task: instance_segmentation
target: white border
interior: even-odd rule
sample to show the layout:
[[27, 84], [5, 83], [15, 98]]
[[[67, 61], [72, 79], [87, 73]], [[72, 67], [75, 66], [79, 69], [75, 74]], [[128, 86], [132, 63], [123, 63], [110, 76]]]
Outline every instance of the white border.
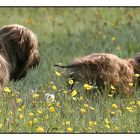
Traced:
[[81, 140], [79, 139], [84, 140], [84, 139], [91, 140], [121, 140], [121, 139], [123, 140], [128, 139], [126, 140], [130, 140], [134, 139], [137, 140], [139, 139], [139, 135], [135, 134], [127, 134], [129, 135], [125, 134], [21, 134], [23, 135], [19, 134], [4, 134], [2, 135], [1, 133], [0, 138], [0, 139], [13, 140], [13, 139], [16, 140], [23, 140], [27, 139], [32, 140], [47, 140], [45, 139], [52, 140]]
[[0, 6], [140, 6], [140, 0], [0, 0]]
[[[0, 6], [140, 6], [140, 0], [0, 0]], [[77, 134], [72, 135], [62, 134], [30, 134], [0, 134], [0, 139], [7, 139], [12, 140], [10, 139], [19, 140], [26, 140], [24, 139], [37, 140], [48, 139], [48, 138], [52, 140], [56, 139], [59, 140], [67, 139], [70, 140], [85, 139], [89, 139], [108, 140], [114, 140], [125, 139], [130, 140], [135, 139], [135, 140], [139, 139], [140, 136], [135, 134], [136, 135], [128, 134], [130, 135], [118, 134], [120, 135], [112, 134]]]

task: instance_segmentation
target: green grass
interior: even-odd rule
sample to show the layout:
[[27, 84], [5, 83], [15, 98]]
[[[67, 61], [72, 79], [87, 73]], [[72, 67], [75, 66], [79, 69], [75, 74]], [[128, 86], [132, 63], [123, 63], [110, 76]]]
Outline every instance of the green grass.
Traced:
[[[67, 133], [71, 131], [73, 133], [135, 133], [140, 132], [140, 102], [139, 89], [136, 89], [135, 96], [131, 97], [121, 98], [119, 96], [115, 98], [109, 97], [106, 91], [105, 91], [104, 95], [99, 95], [94, 98], [92, 92], [85, 92], [83, 85], [77, 84], [74, 89], [79, 92], [73, 98], [67, 87], [66, 80], [63, 76], [60, 77], [56, 76], [55, 71], [62, 73], [61, 69], [54, 68], [53, 65], [58, 63], [67, 64], [76, 57], [96, 52], [110, 52], [122, 57], [133, 57], [138, 52], [140, 47], [139, 44], [140, 33], [139, 29], [140, 17], [140, 8], [0, 8], [0, 18], [1, 16], [0, 25], [2, 26], [8, 24], [16, 23], [24, 25], [32, 29], [37, 34], [39, 42], [39, 49], [41, 58], [41, 62], [38, 68], [29, 72], [24, 80], [15, 83], [10, 81], [8, 86], [11, 90], [10, 93], [5, 92], [1, 95], [0, 104], [0, 133], [19, 133], [23, 132], [30, 133], [36, 133], [40, 131], [45, 131], [45, 133]], [[55, 95], [55, 99], [52, 103], [48, 103], [45, 99], [45, 93], [50, 93]], [[117, 104], [116, 108], [112, 107], [112, 104]], [[51, 88], [55, 85], [57, 89]], [[111, 40], [115, 37], [115, 41]], [[42, 127], [45, 130], [41, 130]]]

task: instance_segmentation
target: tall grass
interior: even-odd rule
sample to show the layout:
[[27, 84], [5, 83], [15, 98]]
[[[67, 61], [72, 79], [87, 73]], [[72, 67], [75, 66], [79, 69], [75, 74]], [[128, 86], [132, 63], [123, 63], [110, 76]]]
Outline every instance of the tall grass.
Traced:
[[[67, 64], [76, 57], [96, 52], [110, 52], [122, 57], [133, 57], [139, 50], [139, 40], [140, 34], [139, 30], [140, 16], [140, 8], [0, 8], [0, 18], [1, 16], [0, 25], [2, 26], [8, 24], [16, 23], [24, 25], [32, 29], [37, 34], [39, 42], [39, 49], [41, 58], [41, 62], [38, 68], [29, 72], [27, 76], [24, 80], [15, 83], [10, 81], [8, 87], [2, 92], [0, 103], [0, 133], [19, 133], [23, 132], [30, 133], [37, 133], [41, 132], [50, 133], [134, 133], [139, 132], [140, 128], [139, 126], [140, 102], [139, 89], [136, 89], [136, 96], [123, 98], [119, 97], [114, 98], [109, 96], [105, 90], [103, 95], [101, 95], [93, 89], [94, 95], [92, 91], [86, 91], [82, 85], [78, 84], [73, 89], [78, 92], [74, 95], [68, 90], [66, 82], [68, 80], [63, 77], [61, 69], [54, 68], [53, 65], [58, 63]], [[47, 92], [55, 95], [55, 99], [52, 101], [47, 101], [46, 96]]]

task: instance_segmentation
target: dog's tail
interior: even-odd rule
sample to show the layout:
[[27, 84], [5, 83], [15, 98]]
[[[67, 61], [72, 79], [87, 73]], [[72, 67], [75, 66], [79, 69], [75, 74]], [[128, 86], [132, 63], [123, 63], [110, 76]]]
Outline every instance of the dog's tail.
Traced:
[[54, 64], [55, 67], [66, 68], [71, 68], [69, 69], [74, 68], [75, 68], [81, 65], [77, 64], [73, 64], [64, 66], [60, 65]]

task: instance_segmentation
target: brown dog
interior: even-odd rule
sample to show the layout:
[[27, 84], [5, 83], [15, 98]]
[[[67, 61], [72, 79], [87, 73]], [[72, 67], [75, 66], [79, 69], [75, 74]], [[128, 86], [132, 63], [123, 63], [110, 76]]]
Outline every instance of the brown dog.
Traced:
[[100, 89], [105, 88], [105, 84], [106, 86], [107, 84], [109, 89], [111, 84], [113, 87], [114, 85], [116, 92], [121, 92], [129, 94], [133, 92], [132, 87], [132, 83], [134, 83], [136, 78], [134, 75], [136, 74], [140, 74], [140, 53], [137, 54], [134, 58], [126, 59], [122, 59], [116, 56], [116, 55], [105, 53], [94, 53], [96, 54], [92, 54], [82, 57], [78, 58], [73, 61], [71, 65], [66, 66], [54, 65], [62, 68], [66, 68], [66, 74], [68, 77], [72, 77], [74, 81], [77, 81], [83, 83], [87, 83], [96, 84]]
[[30, 30], [28, 28], [21, 25], [15, 24], [11, 24], [13, 25], [7, 25], [1, 28], [0, 29], [0, 92], [9, 80], [13, 80], [16, 81], [21, 79], [26, 76], [27, 72], [27, 70], [38, 65], [39, 63], [39, 53], [37, 49], [38, 45], [38, 43], [36, 35]]

